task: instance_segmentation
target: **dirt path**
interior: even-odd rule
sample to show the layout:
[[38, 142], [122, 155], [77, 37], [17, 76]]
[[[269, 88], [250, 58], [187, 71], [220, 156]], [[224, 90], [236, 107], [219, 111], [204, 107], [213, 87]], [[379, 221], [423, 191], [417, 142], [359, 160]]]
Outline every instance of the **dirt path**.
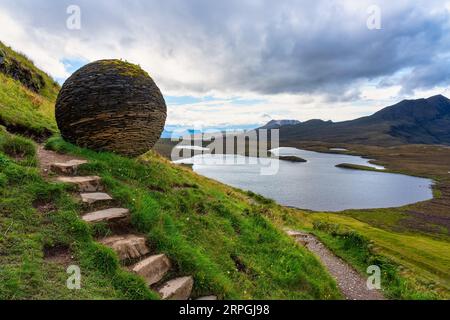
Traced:
[[43, 175], [47, 176], [50, 170], [51, 165], [55, 163], [63, 163], [67, 162], [71, 160], [81, 160], [83, 159], [79, 158], [76, 157], [58, 153], [53, 151], [44, 149], [44, 145], [38, 145], [37, 151], [37, 155], [39, 162], [39, 166]]
[[[289, 235], [296, 239], [296, 241], [318, 256], [318, 257], [329, 272], [336, 280], [339, 288], [344, 296], [349, 300], [384, 300], [383, 295], [378, 291], [372, 290], [368, 290], [366, 284], [366, 279], [362, 276], [348, 264], [336, 256], [321, 243], [317, 238], [310, 234], [302, 232], [292, 231], [286, 231]], [[39, 165], [44, 176], [48, 176], [52, 164], [57, 163], [64, 163], [73, 160], [82, 160], [82, 159], [54, 152], [55, 151], [45, 150], [43, 146], [39, 144], [38, 152]], [[188, 295], [190, 295], [191, 288]]]
[[[98, 242], [108, 247], [116, 252], [125, 270], [141, 276], [148, 286], [159, 294], [162, 300], [189, 300], [194, 284], [194, 279], [191, 275], [174, 278], [168, 280], [167, 276], [173, 268], [173, 264], [166, 254], [159, 252], [152, 252], [145, 237], [133, 232], [133, 228], [131, 224], [130, 210], [126, 208], [118, 208], [112, 207], [113, 197], [106, 193], [101, 182], [101, 177], [95, 176], [77, 176], [78, 165], [88, 162], [86, 160], [44, 149], [43, 145], [39, 145], [37, 154], [42, 175], [48, 178], [53, 177], [50, 173], [57, 175], [56, 181], [71, 184], [77, 188], [77, 197], [85, 211], [80, 218], [86, 223], [91, 224], [102, 223], [109, 226], [113, 234], [97, 239]], [[47, 260], [62, 264], [69, 264], [71, 257], [65, 247], [61, 252], [54, 251], [47, 255]], [[205, 300], [217, 300], [215, 295], [201, 298]], [[126, 233], [122, 234], [125, 229]]]
[[296, 239], [298, 243], [304, 246], [316, 255], [329, 272], [335, 279], [340, 290], [347, 300], [383, 300], [385, 299], [381, 292], [377, 290], [367, 290], [366, 279], [361, 275], [352, 267], [334, 254], [320, 242], [317, 238], [310, 234], [302, 232], [292, 231], [288, 231], [289, 235]]

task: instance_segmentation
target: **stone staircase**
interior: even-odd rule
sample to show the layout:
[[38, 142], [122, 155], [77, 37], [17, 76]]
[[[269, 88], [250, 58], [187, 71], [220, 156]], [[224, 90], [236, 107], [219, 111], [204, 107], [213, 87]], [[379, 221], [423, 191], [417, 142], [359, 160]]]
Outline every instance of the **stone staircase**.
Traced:
[[[159, 293], [162, 300], [186, 300], [190, 298], [194, 282], [192, 276], [180, 277], [164, 282], [165, 279], [172, 267], [170, 259], [164, 254], [152, 254], [145, 237], [134, 234], [118, 234], [98, 240], [100, 243], [111, 248], [116, 252], [123, 265], [126, 269], [143, 277], [148, 285], [150, 287]], [[83, 160], [73, 160], [63, 163], [55, 163], [51, 165], [51, 171], [59, 175], [56, 179], [57, 181], [73, 185], [80, 193], [81, 201], [88, 210], [94, 210], [83, 215], [82, 218], [85, 222], [92, 224], [99, 223], [127, 225], [130, 226], [130, 213], [128, 209], [116, 207], [106, 207], [114, 201], [111, 196], [104, 192], [100, 177], [96, 176], [76, 176], [79, 166], [88, 162]], [[201, 297], [199, 300], [216, 300], [216, 296]]]

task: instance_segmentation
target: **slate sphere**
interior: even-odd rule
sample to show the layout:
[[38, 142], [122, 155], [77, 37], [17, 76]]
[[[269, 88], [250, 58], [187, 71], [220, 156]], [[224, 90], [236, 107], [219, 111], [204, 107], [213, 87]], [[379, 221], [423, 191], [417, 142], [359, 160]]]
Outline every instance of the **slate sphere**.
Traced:
[[57, 99], [55, 110], [57, 123], [62, 136], [65, 140], [82, 147], [100, 151], [108, 151], [132, 157], [140, 155], [150, 150], [160, 137], [164, 127], [167, 115], [167, 110], [165, 102], [160, 90], [150, 76], [138, 66], [121, 60], [101, 60], [86, 65], [74, 73], [63, 85]]

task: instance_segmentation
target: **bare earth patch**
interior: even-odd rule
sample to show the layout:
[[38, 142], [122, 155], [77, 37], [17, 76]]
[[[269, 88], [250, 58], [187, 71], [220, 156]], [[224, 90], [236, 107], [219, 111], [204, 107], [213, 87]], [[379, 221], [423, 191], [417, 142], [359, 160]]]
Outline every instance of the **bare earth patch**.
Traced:
[[33, 206], [38, 212], [42, 214], [46, 214], [53, 211], [57, 210], [56, 206], [54, 203], [46, 201], [41, 200], [37, 200], [33, 202]]
[[43, 145], [39, 145], [37, 151], [37, 156], [39, 160], [39, 166], [43, 175], [46, 176], [49, 174], [51, 165], [54, 163], [64, 163], [73, 160], [83, 160], [83, 159], [68, 155], [58, 153], [50, 150], [46, 150]]
[[69, 266], [71, 263], [73, 258], [71, 254], [70, 249], [66, 246], [60, 245], [56, 245], [58, 246], [48, 247], [49, 246], [44, 247], [44, 259], [48, 262], [54, 263], [65, 266]]

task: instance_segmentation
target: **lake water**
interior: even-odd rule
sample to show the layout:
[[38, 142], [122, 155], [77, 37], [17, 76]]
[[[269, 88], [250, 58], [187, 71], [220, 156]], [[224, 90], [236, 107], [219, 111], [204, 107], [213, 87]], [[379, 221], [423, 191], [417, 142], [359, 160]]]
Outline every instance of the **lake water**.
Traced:
[[[431, 199], [432, 195], [432, 180], [396, 174], [336, 168], [336, 164], [347, 163], [363, 165], [383, 169], [382, 167], [370, 164], [368, 160], [361, 157], [345, 155], [320, 153], [290, 148], [279, 148], [272, 152], [281, 155], [296, 155], [308, 161], [304, 163], [283, 161], [276, 159], [261, 159], [232, 155], [199, 155], [178, 162], [193, 164], [193, 170], [200, 174], [238, 188], [252, 191], [274, 200], [283, 205], [317, 211], [339, 211], [349, 209], [382, 208], [396, 207]], [[260, 173], [268, 166], [277, 169], [275, 175], [265, 175]]]

